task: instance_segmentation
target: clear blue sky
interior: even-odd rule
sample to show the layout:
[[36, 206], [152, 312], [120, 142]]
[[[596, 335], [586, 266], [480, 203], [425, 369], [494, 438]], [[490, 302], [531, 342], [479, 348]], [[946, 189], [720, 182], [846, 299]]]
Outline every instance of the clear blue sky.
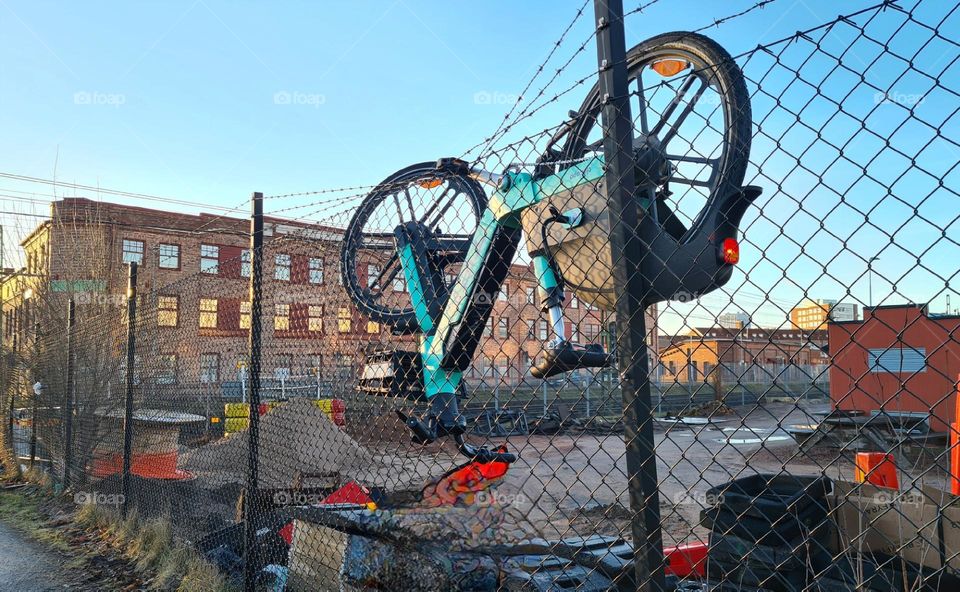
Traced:
[[[275, 194], [375, 183], [404, 164], [459, 154], [491, 133], [580, 6], [583, 0], [460, 3], [400, 0], [341, 2], [221, 2], [216, 0], [84, 3], [1, 0], [0, 5], [0, 172], [106, 187], [182, 199], [197, 205], [176, 207], [193, 211], [240, 204], [254, 190]], [[735, 54], [871, 4], [867, 1], [779, 0], [765, 8], [706, 32]], [[748, 297], [772, 289], [783, 302], [796, 302], [805, 288], [815, 287], [814, 297], [843, 298], [838, 289], [855, 282], [855, 296], [866, 303], [865, 263], [852, 260], [851, 275], [818, 287], [822, 271], [811, 265], [795, 272], [800, 279], [792, 287], [779, 276], [773, 258], [785, 267], [796, 258], [796, 248], [776, 241], [777, 216], [790, 209], [790, 201], [773, 202], [769, 219], [756, 221], [758, 247], [772, 249], [759, 278], [744, 303], [766, 306], [767, 323], [782, 313]], [[696, 28], [752, 5], [755, 0], [713, 1], [668, 0], [627, 21], [628, 46], [663, 31]], [[49, 201], [52, 187], [0, 179], [2, 211], [45, 213], [44, 206], [11, 197]], [[578, 105], [585, 89], [547, 109], [506, 139], [557, 124], [565, 111]], [[592, 41], [550, 89], [563, 89], [595, 68], [596, 56]], [[592, 2], [556, 55], [565, 61], [591, 33]], [[35, 219], [3, 215], [9, 255], [16, 232], [35, 224]], [[827, 196], [803, 205], [825, 217], [836, 196]], [[910, 298], [943, 297], [937, 289], [896, 290]], [[271, 201], [268, 211], [310, 202], [314, 198]], [[874, 237], [857, 246], [860, 252], [879, 252], [883, 245]], [[819, 234], [808, 216], [795, 233]], [[790, 196], [802, 193], [805, 180], [793, 175]], [[783, 177], [790, 165], [778, 162], [766, 174]], [[875, 280], [875, 294], [891, 293], [891, 286]], [[763, 63], [746, 65], [747, 75], [764, 72]], [[709, 315], [723, 307], [723, 298], [713, 298]], [[776, 199], [773, 183], [766, 179], [767, 199]], [[57, 195], [90, 195], [81, 191], [57, 189]], [[758, 138], [756, 154], [771, 150]], [[895, 86], [908, 94], [920, 84]], [[754, 111], [763, 112], [763, 99], [756, 99]], [[824, 249], [838, 249], [820, 235]], [[779, 71], [776, 80], [788, 80], [787, 72]], [[789, 95], [802, 103], [802, 92]]]

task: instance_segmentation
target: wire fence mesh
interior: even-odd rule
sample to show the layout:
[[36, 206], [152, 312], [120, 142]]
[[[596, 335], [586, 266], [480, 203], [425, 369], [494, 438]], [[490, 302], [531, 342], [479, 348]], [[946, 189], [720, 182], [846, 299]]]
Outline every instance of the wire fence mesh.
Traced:
[[[952, 590], [960, 586], [960, 476], [957, 311], [949, 305], [957, 271], [958, 58], [956, 7], [944, 2], [883, 2], [734, 57], [700, 32], [667, 33], [617, 53], [617, 32], [644, 8], [603, 20], [573, 56], [599, 43], [599, 69], [556, 93], [552, 77], [467, 156], [409, 166], [377, 185], [271, 196], [258, 246], [246, 219], [142, 210], [79, 198], [62, 199], [24, 245], [28, 266], [2, 280], [4, 453], [22, 465], [41, 466], [80, 502], [170, 521], [172, 531], [239, 583], [290, 590]], [[586, 96], [566, 122], [514, 140], [547, 105], [579, 94]], [[524, 91], [532, 89], [569, 34], [569, 26]], [[704, 28], [715, 27], [772, 3], [767, 0]], [[302, 195], [318, 201], [289, 207], [283, 200]]]

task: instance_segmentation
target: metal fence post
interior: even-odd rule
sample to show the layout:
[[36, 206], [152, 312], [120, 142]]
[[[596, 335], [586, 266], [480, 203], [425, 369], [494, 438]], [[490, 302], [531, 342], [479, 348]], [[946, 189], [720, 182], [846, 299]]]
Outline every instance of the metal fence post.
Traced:
[[264, 227], [263, 212], [263, 194], [258, 192], [253, 194], [250, 238], [251, 260], [251, 270], [249, 287], [250, 303], [250, 316], [249, 347], [248, 351], [250, 387], [249, 397], [248, 458], [248, 472], [243, 507], [244, 529], [244, 589], [248, 592], [253, 592], [255, 585], [257, 560], [255, 512], [253, 508], [258, 488], [258, 454], [261, 357], [263, 234]]
[[63, 457], [64, 461], [63, 482], [63, 488], [67, 489], [70, 485], [70, 467], [72, 460], [73, 401], [74, 379], [75, 365], [74, 367], [73, 342], [75, 323], [75, 300], [71, 297], [68, 302], [67, 325], [66, 345], [67, 349], [65, 395], [63, 414], [64, 431], [63, 436]]
[[[37, 430], [39, 410], [39, 398], [41, 393], [42, 382], [39, 376], [35, 376], [36, 382], [34, 383], [32, 401], [31, 433], [29, 455], [29, 468], [34, 468], [37, 452], [38, 439], [37, 436]], [[35, 363], [39, 356], [38, 340], [39, 338], [39, 323], [35, 321], [34, 325], [33, 356]], [[41, 387], [37, 387], [38, 383]]]
[[645, 314], [642, 297], [647, 291], [647, 282], [641, 267], [645, 241], [637, 233], [640, 214], [634, 198], [635, 186], [633, 147], [634, 128], [630, 112], [622, 0], [595, 0], [600, 94], [602, 98], [602, 124], [612, 252], [620, 255], [613, 263], [613, 274], [617, 288], [616, 315], [617, 350], [624, 411], [624, 431], [634, 551], [634, 564], [637, 589], [660, 592], [665, 589], [663, 553], [647, 350]]
[[126, 520], [129, 505], [133, 417], [133, 395], [135, 383], [136, 343], [137, 278], [138, 266], [136, 262], [130, 262], [129, 269], [127, 295], [127, 342], [125, 388], [125, 406], [123, 426], [123, 447], [121, 516]]

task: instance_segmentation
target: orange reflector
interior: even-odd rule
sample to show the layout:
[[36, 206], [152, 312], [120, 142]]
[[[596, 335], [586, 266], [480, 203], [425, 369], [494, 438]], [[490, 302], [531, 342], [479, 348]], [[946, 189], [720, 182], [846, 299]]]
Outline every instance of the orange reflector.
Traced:
[[442, 179], [432, 179], [419, 182], [419, 186], [426, 189], [431, 189], [436, 187], [442, 184]]
[[218, 423], [220, 422], [220, 418], [215, 416], [210, 418], [211, 423]]
[[665, 59], [652, 63], [650, 67], [659, 74], [664, 77], [672, 77], [690, 66], [689, 63], [683, 60], [671, 59]]
[[727, 238], [722, 242], [721, 251], [721, 256], [724, 263], [732, 265], [738, 263], [739, 259], [739, 245], [736, 239], [732, 238]]

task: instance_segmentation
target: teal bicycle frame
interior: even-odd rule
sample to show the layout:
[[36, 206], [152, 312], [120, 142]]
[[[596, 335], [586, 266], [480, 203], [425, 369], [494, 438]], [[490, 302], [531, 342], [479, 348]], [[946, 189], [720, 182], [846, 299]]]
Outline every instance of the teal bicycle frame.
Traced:
[[[404, 245], [400, 254], [400, 261], [423, 337], [420, 348], [423, 364], [425, 395], [429, 399], [443, 393], [452, 394], [458, 391], [462, 382], [464, 364], [459, 358], [471, 359], [475, 344], [465, 344], [478, 329], [482, 331], [497, 294], [502, 286], [502, 276], [497, 282], [484, 281], [484, 272], [490, 268], [494, 260], [509, 267], [521, 236], [521, 215], [524, 210], [554, 195], [586, 182], [595, 182], [603, 177], [603, 157], [594, 157], [543, 179], [535, 179], [529, 173], [509, 171], [499, 178], [498, 186], [490, 198], [475, 230], [458, 277], [449, 290], [449, 295], [438, 319], [431, 315], [426, 297], [431, 292], [424, 280], [417, 263], [413, 245]], [[534, 255], [532, 261], [541, 301], [560, 286], [559, 275], [545, 255]], [[551, 313], [551, 324], [562, 339], [562, 317], [554, 318], [557, 313]], [[479, 307], [485, 308], [483, 315], [470, 315]], [[452, 358], [451, 350], [469, 349]], [[467, 331], [456, 332], [467, 323]], [[501, 261], [508, 254], [511, 261]]]

